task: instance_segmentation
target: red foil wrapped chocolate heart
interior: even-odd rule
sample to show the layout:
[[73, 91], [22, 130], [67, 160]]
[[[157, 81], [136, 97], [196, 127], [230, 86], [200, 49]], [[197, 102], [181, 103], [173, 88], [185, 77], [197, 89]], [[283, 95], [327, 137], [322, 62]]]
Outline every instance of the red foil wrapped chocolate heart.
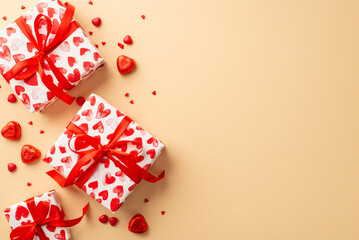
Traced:
[[21, 158], [23, 163], [27, 164], [32, 162], [40, 158], [41, 154], [40, 150], [31, 145], [27, 144], [23, 146], [21, 150]]
[[20, 138], [21, 136], [21, 128], [19, 123], [15, 121], [9, 121], [1, 130], [1, 135], [5, 138], [13, 140], [16, 140]]
[[117, 60], [117, 65], [118, 69], [121, 74], [126, 74], [130, 72], [136, 67], [136, 63], [135, 63], [134, 59], [131, 58], [124, 55], [120, 55]]
[[128, 228], [129, 230], [130, 231], [134, 233], [141, 234], [146, 232], [148, 228], [148, 225], [143, 215], [139, 214], [137, 214], [130, 220]]

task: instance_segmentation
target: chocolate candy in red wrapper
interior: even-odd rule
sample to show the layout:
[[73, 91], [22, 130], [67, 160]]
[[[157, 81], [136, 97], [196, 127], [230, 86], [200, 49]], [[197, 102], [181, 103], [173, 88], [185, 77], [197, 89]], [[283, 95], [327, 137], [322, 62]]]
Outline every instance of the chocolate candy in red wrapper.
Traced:
[[142, 234], [146, 232], [148, 228], [148, 225], [143, 215], [139, 214], [137, 214], [130, 220], [128, 228], [129, 230], [130, 231], [134, 233], [141, 234]]
[[27, 144], [23, 146], [21, 150], [21, 158], [23, 163], [27, 164], [35, 161], [40, 158], [41, 154], [40, 150], [29, 144]]
[[118, 69], [121, 74], [126, 74], [130, 72], [136, 67], [136, 63], [135, 63], [134, 59], [131, 58], [124, 55], [120, 55], [117, 60], [117, 65]]
[[1, 130], [1, 135], [5, 138], [13, 140], [16, 140], [20, 138], [21, 136], [21, 128], [19, 123], [15, 121], [9, 121]]

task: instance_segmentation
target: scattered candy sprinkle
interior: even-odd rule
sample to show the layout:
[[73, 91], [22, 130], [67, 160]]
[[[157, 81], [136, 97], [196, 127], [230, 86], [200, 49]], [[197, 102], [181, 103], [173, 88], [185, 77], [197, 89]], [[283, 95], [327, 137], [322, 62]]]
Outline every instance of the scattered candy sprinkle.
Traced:
[[105, 215], [103, 215], [99, 217], [99, 221], [102, 223], [107, 223], [108, 219], [108, 216], [104, 214]]
[[134, 104], [134, 101], [132, 100], [129, 102], [132, 104]]
[[129, 93], [125, 93], [125, 97], [128, 97], [129, 95]]
[[126, 35], [123, 40], [125, 44], [132, 44], [133, 41], [132, 40], [131, 36], [127, 35]]
[[106, 42], [102, 41], [104, 42], [101, 42], [102, 45], [105, 46]]
[[149, 201], [146, 197], [144, 200], [145, 204], [146, 203]]
[[81, 106], [85, 103], [86, 99], [83, 97], [80, 97], [76, 98], [76, 103], [80, 106]]
[[32, 183], [28, 182], [27, 181], [27, 185], [28, 187], [32, 185]]
[[124, 49], [124, 45], [120, 43], [118, 43], [118, 46], [122, 49]]
[[161, 214], [164, 215], [165, 213], [165, 211], [161, 211]]
[[89, 31], [89, 34], [90, 36], [94, 34], [93, 33], [92, 31]]
[[44, 132], [44, 130], [40, 130], [40, 134], [43, 134]]
[[156, 95], [156, 91], [153, 91], [152, 94], [155, 95]]
[[91, 1], [89, 1], [88, 4], [93, 5], [93, 2]]
[[145, 15], [141, 15], [141, 18], [144, 19], [145, 19]]
[[117, 224], [118, 220], [116, 217], [110, 217], [108, 221], [109, 221], [109, 223], [111, 226], [115, 226]]
[[94, 26], [99, 27], [100, 26], [102, 22], [101, 18], [97, 17], [93, 19], [92, 18], [92, 23]]
[[28, 122], [29, 125], [33, 125], [33, 122], [31, 121]]

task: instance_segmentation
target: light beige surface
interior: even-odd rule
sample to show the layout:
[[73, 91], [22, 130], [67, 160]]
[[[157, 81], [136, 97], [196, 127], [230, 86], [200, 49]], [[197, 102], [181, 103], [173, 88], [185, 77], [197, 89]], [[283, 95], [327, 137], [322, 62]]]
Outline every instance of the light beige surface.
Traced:
[[[53, 188], [57, 189], [68, 217], [76, 217], [85, 203], [90, 201], [91, 209], [85, 220], [73, 229], [73, 240], [117, 239], [139, 239], [174, 240], [178, 239], [309, 240], [357, 240], [359, 235], [359, 147], [359, 55], [359, 2], [355, 0], [246, 1], [242, 0], [206, 1], [186, 0], [176, 1], [146, 0], [93, 0], [94, 6], [87, 5], [87, 0], [71, 1], [77, 8], [75, 16], [86, 30], [94, 30], [93, 43], [107, 41], [106, 47], [99, 46], [107, 62], [106, 67], [71, 92], [77, 96], [88, 96], [92, 91], [103, 96], [162, 140], [167, 148], [152, 170], [154, 174], [165, 168], [168, 174], [164, 181], [154, 184], [142, 183], [118, 212], [113, 215], [77, 188], [60, 189], [45, 173], [51, 167], [41, 161], [28, 166], [20, 163], [19, 152], [22, 144], [30, 143], [40, 148], [43, 153], [47, 151], [79, 107], [58, 102], [41, 114], [29, 114], [21, 103], [9, 104], [6, 100], [11, 88], [1, 78], [0, 125], [10, 120], [17, 120], [23, 125], [23, 136], [19, 142], [10, 142], [0, 137], [1, 161], [0, 173], [1, 188], [0, 209], [19, 201]], [[0, 0], [0, 15], [6, 15], [9, 21], [0, 21], [1, 28], [19, 15], [21, 5], [31, 6], [35, 0]], [[139, 212], [144, 214], [150, 225], [150, 231], [144, 237], [133, 234], [126, 229], [130, 217]], [[120, 53], [134, 57], [138, 64], [136, 71], [125, 77], [117, 72], [115, 61]], [[119, 217], [120, 221], [116, 228], [100, 224], [97, 219], [103, 213]], [[134, 44], [122, 50], [116, 46], [127, 33], [134, 38]], [[7, 239], [10, 231], [4, 217], [0, 217], [0, 239]], [[98, 16], [103, 19], [103, 25], [96, 30], [89, 20]], [[13, 161], [19, 166], [15, 174], [8, 173], [6, 164]], [[31, 120], [35, 123], [32, 127], [25, 124]], [[30, 188], [25, 185], [27, 181], [34, 183]], [[157, 90], [158, 96], [150, 95], [153, 90]], [[125, 91], [130, 93], [130, 98], [124, 98]], [[39, 135], [39, 129], [45, 129], [45, 134]], [[149, 198], [149, 203], [143, 204], [144, 197]], [[147, 15], [145, 21], [140, 18], [141, 14]], [[135, 105], [128, 104], [130, 99], [134, 99]], [[161, 209], [167, 211], [163, 217], [160, 213]]]

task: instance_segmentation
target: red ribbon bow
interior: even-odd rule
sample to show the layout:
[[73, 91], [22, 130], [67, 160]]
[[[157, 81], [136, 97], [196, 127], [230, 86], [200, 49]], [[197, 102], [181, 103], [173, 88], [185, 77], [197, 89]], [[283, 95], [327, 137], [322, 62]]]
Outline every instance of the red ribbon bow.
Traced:
[[[114, 132], [111, 139], [107, 145], [103, 146], [98, 139], [88, 135], [81, 129], [71, 122], [67, 127], [68, 130], [74, 133], [74, 135], [69, 141], [69, 146], [71, 150], [81, 156], [79, 160], [70, 172], [67, 178], [65, 178], [55, 170], [46, 173], [63, 187], [69, 186], [74, 184], [81, 188], [86, 183], [102, 160], [105, 157], [109, 158], [121, 171], [137, 184], [143, 179], [152, 183], [159, 181], [165, 176], [165, 170], [157, 177], [151, 174], [136, 164], [135, 160], [142, 151], [142, 147], [139, 152], [135, 151], [130, 153], [123, 152], [115, 149], [123, 145], [131, 142], [136, 144], [136, 140], [129, 140], [117, 141], [132, 121], [128, 116], [125, 116]], [[74, 138], [81, 138], [81, 140], [87, 142], [94, 149], [79, 151], [73, 150], [70, 145], [70, 141]], [[90, 163], [89, 167], [84, 171], [81, 168], [89, 164]]]
[[[72, 86], [66, 78], [54, 64], [48, 55], [55, 49], [77, 29], [81, 26], [76, 21], [72, 21], [75, 8], [70, 3], [65, 3], [66, 9], [62, 20], [53, 40], [47, 44], [49, 35], [51, 34], [53, 26], [50, 17], [40, 14], [35, 18], [34, 25], [36, 39], [33, 35], [32, 32], [23, 17], [19, 17], [15, 22], [24, 34], [37, 50], [37, 53], [32, 57], [18, 62], [7, 72], [3, 75], [6, 81], [10, 82], [11, 79], [20, 80], [24, 80], [30, 77], [38, 71], [44, 85], [57, 97], [68, 104], [70, 104], [76, 99], [63, 91], [72, 89]], [[44, 61], [45, 59], [58, 81], [60, 86], [55, 85], [51, 76], [44, 73]], [[42, 19], [46, 20], [47, 34], [44, 39], [39, 32], [39, 24]]]
[[88, 209], [89, 203], [83, 208], [83, 212], [81, 217], [75, 219], [69, 220], [64, 220], [65, 215], [64, 215], [63, 211], [59, 211], [58, 212], [59, 208], [55, 208], [55, 205], [50, 205], [50, 203], [46, 201], [41, 201], [36, 205], [33, 198], [29, 198], [31, 199], [26, 200], [26, 203], [31, 215], [34, 220], [33, 222], [22, 225], [12, 230], [10, 236], [11, 240], [32, 240], [36, 234], [40, 240], [47, 240], [48, 238], [44, 232], [41, 226], [60, 227], [71, 227], [78, 224], [82, 219], [86, 213]]

